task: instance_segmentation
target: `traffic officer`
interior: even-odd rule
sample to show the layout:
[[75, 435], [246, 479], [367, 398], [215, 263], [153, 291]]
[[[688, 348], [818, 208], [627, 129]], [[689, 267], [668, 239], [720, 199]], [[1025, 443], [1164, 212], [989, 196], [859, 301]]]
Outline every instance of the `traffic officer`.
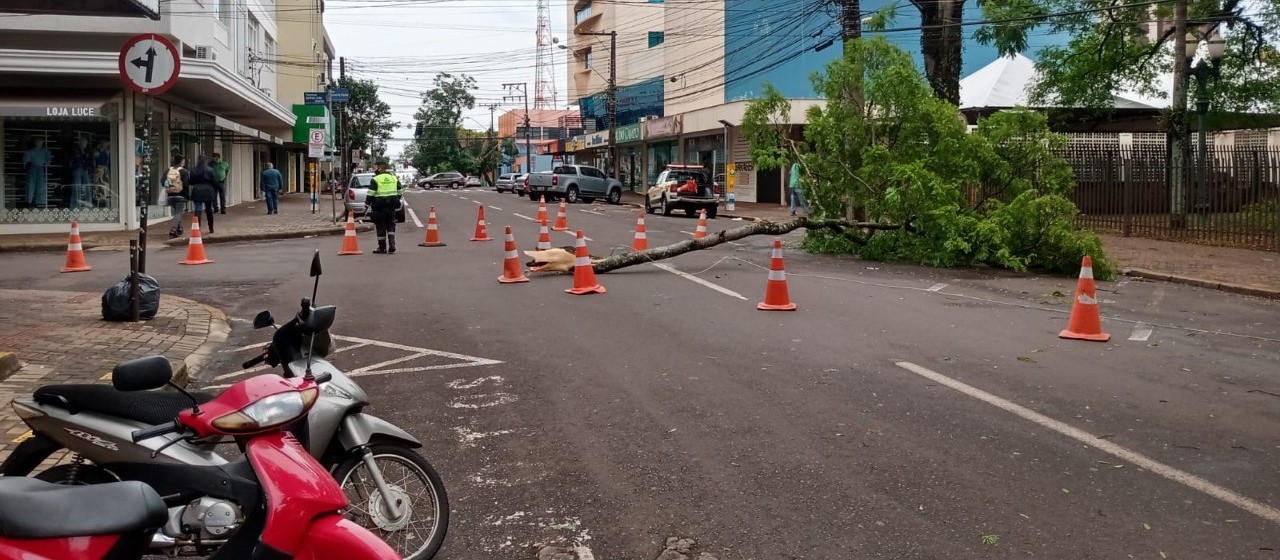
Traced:
[[402, 191], [399, 181], [395, 175], [387, 171], [387, 165], [385, 161], [378, 161], [375, 166], [375, 174], [366, 197], [371, 209], [371, 215], [376, 229], [378, 248], [372, 252], [378, 254], [395, 253], [396, 249], [396, 214], [400, 207]]

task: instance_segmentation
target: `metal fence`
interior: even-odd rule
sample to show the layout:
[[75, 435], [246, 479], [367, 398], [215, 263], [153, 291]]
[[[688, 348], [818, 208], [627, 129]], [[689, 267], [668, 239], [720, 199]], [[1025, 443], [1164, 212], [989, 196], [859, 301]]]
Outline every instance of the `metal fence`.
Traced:
[[[1203, 188], [1199, 182], [1199, 164], [1196, 150], [1189, 151], [1182, 169], [1172, 169], [1164, 143], [1139, 143], [1127, 146], [1107, 145], [1075, 145], [1061, 154], [1074, 168], [1076, 183], [1072, 198], [1079, 209], [1078, 223], [1083, 227], [1102, 233], [1280, 251], [1280, 147], [1212, 146], [1207, 153]], [[1174, 172], [1185, 176], [1183, 196], [1177, 196], [1171, 187]]]

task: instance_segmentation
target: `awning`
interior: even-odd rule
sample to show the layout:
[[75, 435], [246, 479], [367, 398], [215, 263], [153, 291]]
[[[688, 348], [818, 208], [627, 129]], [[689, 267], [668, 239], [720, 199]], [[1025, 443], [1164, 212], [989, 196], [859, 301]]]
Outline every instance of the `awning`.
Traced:
[[283, 145], [283, 140], [279, 138], [250, 127], [243, 125], [222, 117], [214, 116], [214, 125], [219, 128], [235, 132], [239, 134], [250, 138], [264, 141], [272, 144]]

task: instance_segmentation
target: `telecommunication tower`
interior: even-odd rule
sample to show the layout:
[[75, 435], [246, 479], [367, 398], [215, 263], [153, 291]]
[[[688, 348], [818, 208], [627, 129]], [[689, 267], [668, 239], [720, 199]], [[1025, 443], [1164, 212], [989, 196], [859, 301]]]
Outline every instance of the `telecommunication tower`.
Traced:
[[557, 105], [557, 97], [553, 57], [555, 47], [551, 32], [550, 15], [550, 8], [548, 0], [537, 0], [537, 40], [534, 109], [555, 109]]

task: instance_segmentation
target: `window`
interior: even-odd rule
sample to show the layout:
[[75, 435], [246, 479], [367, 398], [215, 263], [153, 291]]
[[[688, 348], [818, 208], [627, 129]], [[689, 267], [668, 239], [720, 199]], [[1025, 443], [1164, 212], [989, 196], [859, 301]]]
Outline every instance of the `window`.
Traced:
[[269, 35], [265, 35], [264, 53], [264, 57], [268, 66], [270, 67], [274, 67], [276, 63], [276, 41]]
[[649, 31], [648, 34], [648, 47], [651, 48], [655, 47], [664, 43], [665, 39], [665, 33], [661, 31]]
[[34, 224], [65, 223], [75, 220], [85, 223], [118, 223], [120, 219], [120, 179], [133, 177], [132, 166], [123, 167], [116, 150], [119, 129], [106, 106], [50, 106], [28, 111], [12, 109], [0, 119], [0, 223]]
[[216, 17], [224, 23], [229, 23], [232, 15], [232, 0], [214, 0], [217, 2], [216, 11]]
[[584, 64], [584, 68], [587, 69], [593, 68], [593, 55], [592, 50], [589, 48], [584, 51], [583, 56]]
[[575, 23], [580, 24], [584, 21], [592, 16], [592, 6], [590, 2], [587, 2], [583, 7], [575, 11]]

